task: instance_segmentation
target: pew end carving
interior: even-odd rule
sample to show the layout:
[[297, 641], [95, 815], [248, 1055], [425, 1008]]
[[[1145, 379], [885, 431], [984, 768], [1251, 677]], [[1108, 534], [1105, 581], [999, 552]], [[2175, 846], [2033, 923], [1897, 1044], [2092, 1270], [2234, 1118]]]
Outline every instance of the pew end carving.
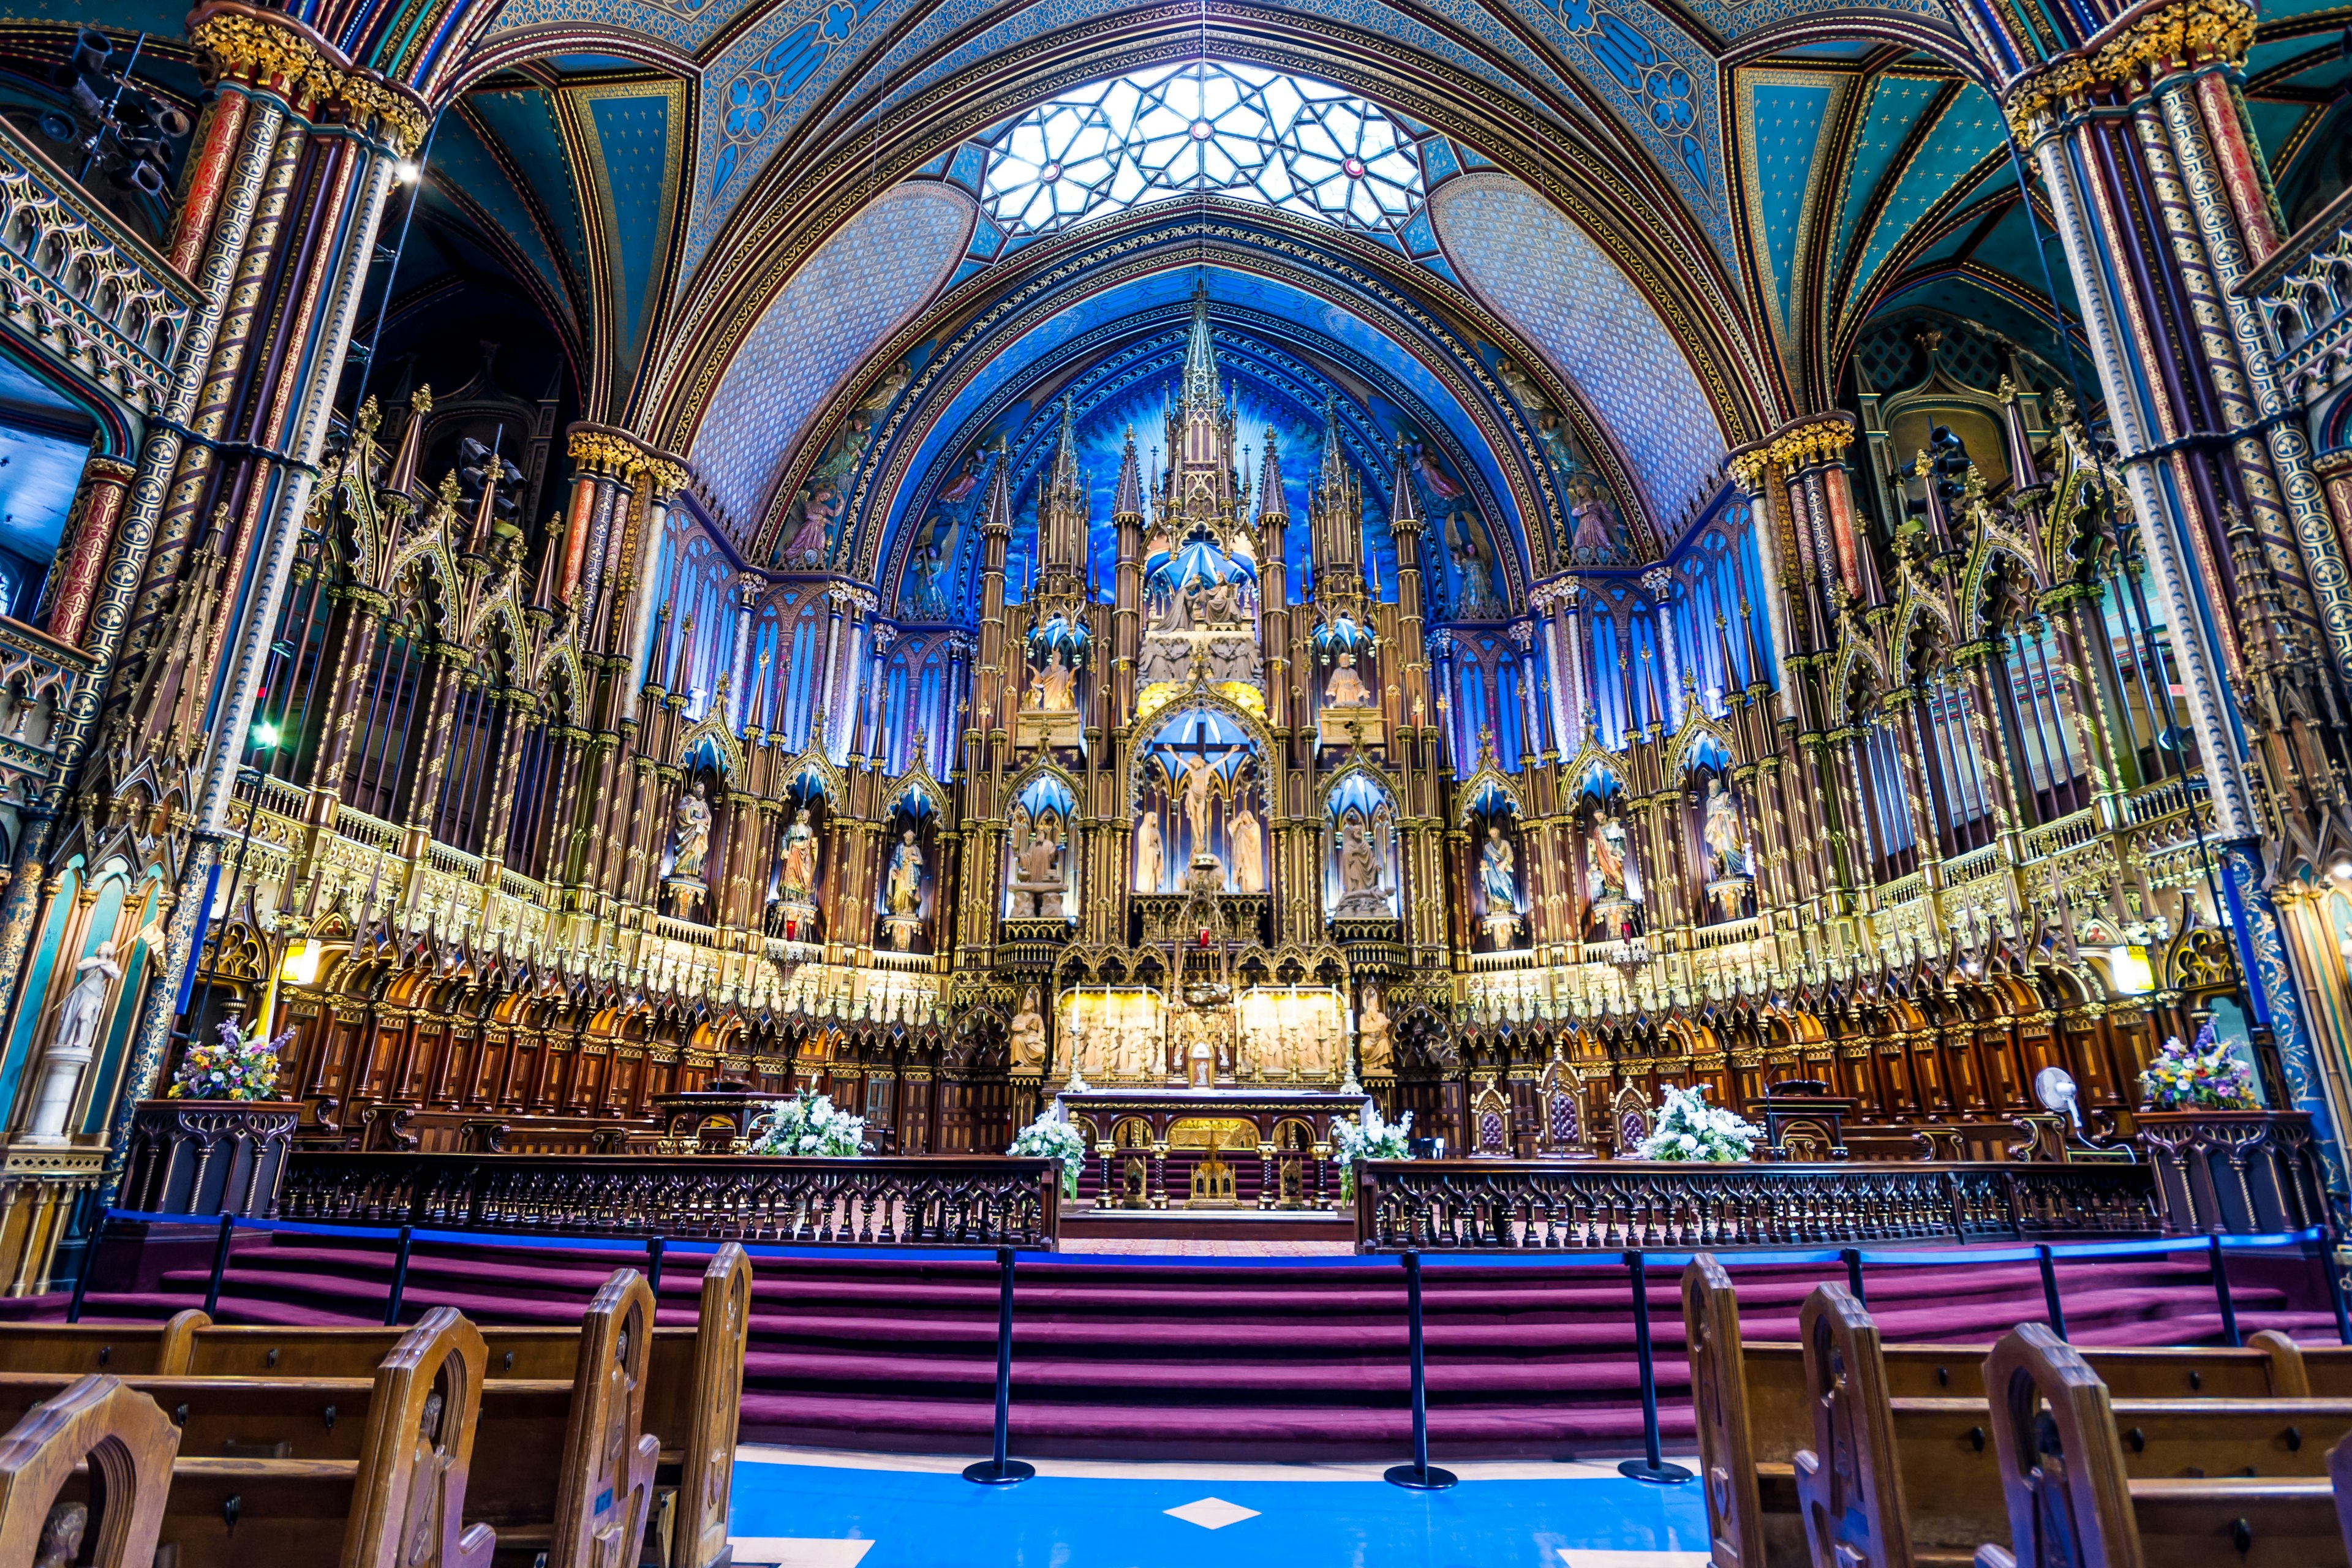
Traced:
[[549, 1568], [608, 1568], [635, 1554], [643, 1538], [659, 1457], [659, 1439], [644, 1431], [646, 1371], [654, 1317], [654, 1296], [643, 1275], [627, 1268], [617, 1270], [599, 1290], [583, 1317], [564, 1452], [576, 1459], [593, 1454], [591, 1463], [567, 1463], [556, 1505], [554, 1544], [548, 1556]]
[[346, 1568], [488, 1568], [496, 1539], [488, 1525], [463, 1523], [462, 1513], [477, 1428], [487, 1355], [481, 1335], [455, 1308], [436, 1307], [404, 1335], [377, 1366], [370, 1424], [342, 1559]]
[[1862, 1306], [1841, 1286], [1818, 1286], [1800, 1310], [1800, 1333], [1804, 1351], [1806, 1393], [1812, 1405], [1814, 1447], [1794, 1455], [1797, 1492], [1814, 1568], [1871, 1563], [1875, 1568], [1910, 1568], [1909, 1525], [1890, 1433], [1872, 1414], [1885, 1408], [1889, 1398], [1877, 1328]]
[[40, 1551], [53, 1508], [86, 1463], [94, 1484], [97, 1540], [84, 1547], [81, 1560], [98, 1568], [145, 1568], [153, 1562], [180, 1434], [155, 1401], [110, 1375], [93, 1373], [26, 1415], [0, 1442], [0, 1563], [32, 1564]]

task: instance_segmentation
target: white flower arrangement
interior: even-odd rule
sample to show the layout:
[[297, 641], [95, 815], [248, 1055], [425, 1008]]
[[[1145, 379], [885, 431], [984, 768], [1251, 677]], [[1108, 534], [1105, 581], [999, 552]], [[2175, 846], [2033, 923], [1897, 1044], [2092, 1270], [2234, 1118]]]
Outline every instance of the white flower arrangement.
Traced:
[[1333, 1163], [1338, 1166], [1340, 1201], [1352, 1201], [1355, 1192], [1355, 1163], [1364, 1160], [1410, 1160], [1412, 1156], [1408, 1141], [1413, 1113], [1408, 1110], [1396, 1123], [1383, 1122], [1376, 1105], [1368, 1103], [1360, 1119], [1335, 1119], [1329, 1127]]
[[1007, 1151], [1009, 1155], [1048, 1158], [1060, 1161], [1063, 1165], [1062, 1187], [1065, 1197], [1076, 1198], [1088, 1153], [1083, 1136], [1072, 1123], [1054, 1119], [1050, 1113], [1042, 1113], [1018, 1133]]
[[829, 1098], [803, 1089], [794, 1099], [773, 1101], [750, 1123], [745, 1151], [750, 1154], [795, 1157], [853, 1158], [864, 1156], [865, 1119], [849, 1115], [835, 1107]]
[[1636, 1156], [1643, 1160], [1685, 1162], [1738, 1163], [1748, 1161], [1752, 1145], [1764, 1136], [1764, 1130], [1727, 1109], [1706, 1103], [1706, 1084], [1688, 1089], [1667, 1088], [1653, 1131], [1636, 1147]]

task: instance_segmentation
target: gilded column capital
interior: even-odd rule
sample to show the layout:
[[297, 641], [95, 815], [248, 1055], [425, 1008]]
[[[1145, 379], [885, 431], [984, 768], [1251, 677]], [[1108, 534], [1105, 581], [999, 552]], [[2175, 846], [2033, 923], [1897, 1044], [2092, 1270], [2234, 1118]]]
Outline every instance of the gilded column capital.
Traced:
[[583, 422], [569, 426], [567, 450], [571, 459], [627, 482], [649, 485], [656, 500], [665, 501], [687, 487], [692, 476], [685, 459], [654, 447], [636, 435], [622, 428]]
[[373, 127], [400, 156], [408, 156], [422, 143], [430, 119], [425, 101], [412, 91], [386, 81], [380, 74], [355, 67], [334, 46], [286, 13], [257, 8], [230, 0], [219, 0], [199, 10], [190, 27], [190, 40], [226, 77], [245, 79], [281, 93], [299, 105], [339, 105], [352, 124]]
[[2092, 94], [2106, 88], [2134, 95], [2169, 73], [2215, 63], [2242, 65], [2253, 42], [2257, 18], [2254, 7], [2244, 0], [2160, 0], [2134, 11], [2081, 47], [2048, 60], [2021, 75], [2001, 97], [2013, 138], [2022, 147], [2082, 106]]
[[1857, 425], [1853, 416], [1840, 411], [1805, 416], [1782, 426], [1767, 437], [1733, 451], [1727, 459], [1727, 468], [1751, 499], [1760, 493], [1766, 473], [1776, 468], [1787, 473], [1822, 463], [1842, 455], [1856, 437]]

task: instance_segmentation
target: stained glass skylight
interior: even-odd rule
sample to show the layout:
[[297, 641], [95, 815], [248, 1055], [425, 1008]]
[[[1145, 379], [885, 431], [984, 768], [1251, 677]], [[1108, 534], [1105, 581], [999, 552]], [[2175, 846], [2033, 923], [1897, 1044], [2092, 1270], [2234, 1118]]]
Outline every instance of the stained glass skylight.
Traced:
[[988, 214], [1015, 240], [1058, 230], [1097, 216], [1188, 194], [1207, 191], [1367, 232], [1391, 233], [1415, 214], [1426, 196], [1411, 132], [1378, 107], [1338, 87], [1243, 64], [1198, 62], [1164, 67], [1082, 87], [1027, 111], [992, 137], [981, 195]]

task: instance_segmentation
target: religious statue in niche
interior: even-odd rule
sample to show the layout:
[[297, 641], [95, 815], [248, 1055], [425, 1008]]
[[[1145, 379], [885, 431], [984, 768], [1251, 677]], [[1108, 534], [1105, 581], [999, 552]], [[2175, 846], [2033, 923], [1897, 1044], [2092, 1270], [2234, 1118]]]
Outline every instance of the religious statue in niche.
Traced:
[[1350, 808], [1342, 818], [1334, 852], [1340, 896], [1332, 914], [1337, 919], [1386, 919], [1394, 913], [1390, 894], [1384, 884], [1384, 863], [1381, 840], [1387, 837], [1376, 824], [1368, 824], [1361, 812]]
[[1502, 823], [1489, 821], [1480, 853], [1479, 880], [1485, 901], [1484, 926], [1496, 951], [1511, 947], [1522, 923], [1517, 909], [1517, 893], [1515, 848], [1505, 835]]
[[1165, 879], [1165, 857], [1156, 813], [1147, 807], [1139, 817], [1136, 833], [1135, 889], [1139, 893], [1156, 893], [1163, 890]]
[[83, 1075], [93, 1058], [97, 1035], [111, 984], [121, 973], [112, 942], [102, 942], [77, 965], [77, 982], [58, 1005], [50, 1044], [44, 1056], [39, 1087], [24, 1141], [28, 1143], [57, 1144], [69, 1142], [67, 1128]]
[[776, 873], [775, 893], [768, 912], [771, 931], [791, 941], [814, 941], [816, 919], [814, 895], [817, 863], [817, 845], [807, 805], [801, 805], [783, 837]]
[[888, 910], [885, 922], [896, 951], [908, 952], [921, 930], [920, 910], [924, 859], [914, 828], [902, 829], [900, 841], [892, 850], [886, 880], [885, 896]]
[[1629, 940], [1641, 932], [1641, 910], [1637, 882], [1630, 868], [1628, 833], [1621, 817], [1604, 812], [1594, 818], [1586, 833], [1589, 860], [1588, 889], [1595, 934], [1603, 941]]
[[808, 903], [812, 900], [816, 873], [817, 850], [814, 832], [810, 824], [808, 806], [800, 806], [783, 837], [782, 850], [782, 893], [788, 903]]
[[1372, 695], [1356, 668], [1356, 656], [1351, 652], [1342, 652], [1326, 682], [1325, 696], [1327, 707], [1366, 708], [1372, 704]]
[[1752, 858], [1747, 847], [1738, 802], [1719, 775], [1710, 775], [1702, 805], [1701, 836], [1710, 862], [1707, 890], [1722, 921], [1741, 918], [1752, 883]]
[[1076, 673], [1066, 662], [1062, 649], [1058, 645], [1050, 649], [1045, 666], [1033, 670], [1029, 693], [1030, 706], [1045, 711], [1068, 711], [1075, 706], [1074, 688]]
[[677, 839], [671, 875], [672, 879], [699, 880], [707, 856], [712, 815], [707, 801], [705, 783], [698, 777], [690, 792], [681, 794], [674, 814]]
[[1052, 806], [1045, 806], [1033, 815], [1024, 807], [1016, 807], [1013, 826], [1013, 849], [1014, 864], [1012, 918], [1065, 918], [1066, 880], [1062, 863], [1061, 816]]
[[1261, 826], [1245, 795], [1236, 799], [1235, 811], [1229, 824], [1228, 836], [1233, 861], [1232, 873], [1234, 890], [1246, 894], [1264, 892], [1265, 889], [1265, 847]]
[[1394, 1026], [1387, 1014], [1381, 994], [1377, 987], [1366, 986], [1357, 1026], [1360, 1072], [1366, 1075], [1392, 1073], [1394, 1069], [1392, 1037]]
[[1185, 763], [1181, 786], [1181, 802], [1195, 864], [1204, 858], [1215, 859], [1210, 831], [1211, 813], [1216, 793], [1217, 773], [1204, 756], [1196, 756]]
[[1745, 847], [1738, 805], [1719, 776], [1710, 776], [1704, 804], [1703, 837], [1708, 848], [1716, 879], [1750, 876], [1750, 858]]
[[1015, 1073], [1044, 1073], [1046, 1054], [1046, 1028], [1041, 1008], [1039, 986], [1033, 984], [1026, 988], [1022, 1004], [1007, 1026], [1011, 1070]]

